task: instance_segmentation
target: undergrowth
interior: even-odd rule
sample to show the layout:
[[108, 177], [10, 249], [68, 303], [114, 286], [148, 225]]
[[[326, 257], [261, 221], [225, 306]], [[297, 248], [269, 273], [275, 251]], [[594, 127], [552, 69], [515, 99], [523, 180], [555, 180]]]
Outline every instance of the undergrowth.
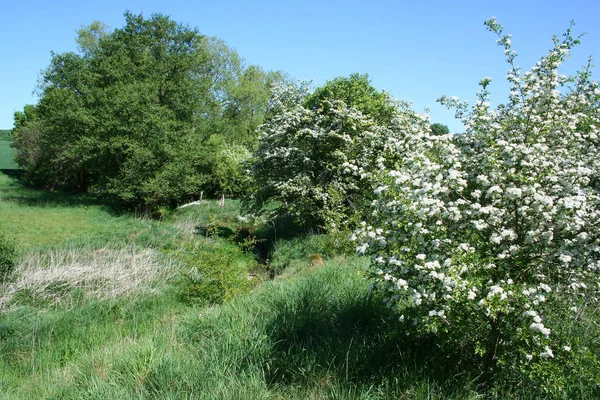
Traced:
[[[0, 220], [0, 232], [12, 234], [21, 249], [13, 273], [0, 289], [0, 399], [54, 398], [59, 399], [204, 399], [395, 399], [536, 398], [547, 397], [592, 399], [600, 396], [598, 383], [600, 343], [598, 324], [600, 314], [592, 302], [581, 308], [579, 321], [564, 321], [560, 335], [573, 335], [587, 354], [574, 354], [572, 362], [561, 371], [548, 371], [565, 377], [566, 385], [553, 393], [539, 392], [532, 376], [504, 376], [501, 369], [495, 381], [483, 382], [477, 360], [462, 349], [444, 348], [434, 336], [406, 336], [403, 323], [367, 285], [368, 259], [353, 256], [353, 246], [343, 234], [324, 234], [299, 227], [288, 221], [257, 221], [241, 214], [239, 202], [227, 200], [223, 208], [214, 200], [176, 210], [159, 221], [139, 220], [130, 215], [114, 215], [90, 198], [61, 194], [45, 203], [42, 195], [20, 187], [17, 181], [0, 174], [0, 187], [9, 189], [0, 193], [0, 211], [9, 217]], [[41, 221], [36, 232], [29, 232], [35, 223], [20, 216]]]

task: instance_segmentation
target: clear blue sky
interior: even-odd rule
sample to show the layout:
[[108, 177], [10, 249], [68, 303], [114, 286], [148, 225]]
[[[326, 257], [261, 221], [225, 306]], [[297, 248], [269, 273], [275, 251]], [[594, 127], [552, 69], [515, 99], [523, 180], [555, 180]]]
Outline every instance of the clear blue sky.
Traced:
[[[95, 1], [27, 1], [3, 0], [0, 10], [0, 129], [11, 129], [13, 112], [38, 100], [33, 93], [40, 71], [49, 64], [50, 52], [76, 51], [75, 30], [98, 19], [113, 28], [122, 27], [125, 9], [148, 16], [158, 12], [171, 16], [174, 20], [196, 27], [205, 35], [221, 37], [250, 64], [257, 64], [268, 70], [283, 70], [298, 79], [313, 79], [317, 86], [337, 76], [346, 76], [353, 72], [368, 73], [375, 88], [389, 90], [396, 98], [413, 102], [415, 110], [430, 108], [432, 121], [446, 124], [454, 131], [461, 131], [463, 126], [453, 118], [453, 113], [438, 105], [435, 100], [444, 94], [472, 101], [481, 77], [491, 76], [494, 103], [505, 101], [507, 91], [505, 77], [508, 67], [493, 35], [484, 29], [483, 20], [494, 15], [513, 37], [513, 47], [520, 54], [516, 62], [525, 70], [552, 46], [551, 35], [564, 33], [572, 19], [576, 21], [575, 33], [587, 33], [562, 72], [570, 73], [582, 66], [590, 55], [600, 57], [600, 0], [492, 1], [365, 1], [311, 1], [248, 1], [117, 0]], [[594, 78], [599, 79], [600, 72], [594, 71]]]

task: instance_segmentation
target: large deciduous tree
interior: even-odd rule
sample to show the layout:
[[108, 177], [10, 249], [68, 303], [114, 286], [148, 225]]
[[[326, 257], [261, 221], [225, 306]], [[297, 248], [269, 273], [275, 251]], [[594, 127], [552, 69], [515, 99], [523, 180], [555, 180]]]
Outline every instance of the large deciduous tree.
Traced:
[[[268, 73], [255, 66], [245, 67], [236, 52], [217, 39], [204, 36], [194, 29], [157, 14], [150, 17], [125, 13], [125, 27], [109, 32], [104, 24], [96, 22], [78, 31], [79, 53], [53, 54], [50, 65], [42, 75], [39, 104], [35, 106], [38, 122], [21, 124], [17, 119], [15, 128], [21, 163], [30, 179], [49, 188], [67, 188], [85, 191], [91, 190], [119, 202], [126, 207], [135, 207], [150, 211], [164, 205], [171, 206], [197, 195], [200, 191], [242, 195], [248, 186], [240, 163], [257, 144], [256, 127], [262, 122], [267, 109], [269, 85], [284, 78], [282, 74]], [[225, 169], [233, 177], [223, 177]]]
[[449, 128], [445, 125], [440, 123], [435, 123], [431, 124], [431, 133], [434, 135], [442, 135], [449, 134], [450, 132]]

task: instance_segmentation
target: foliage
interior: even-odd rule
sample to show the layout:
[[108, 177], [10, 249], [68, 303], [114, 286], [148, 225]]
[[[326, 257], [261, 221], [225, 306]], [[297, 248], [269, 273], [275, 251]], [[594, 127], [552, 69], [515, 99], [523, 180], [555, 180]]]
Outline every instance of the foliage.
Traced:
[[431, 134], [434, 135], [443, 135], [448, 134], [450, 133], [449, 129], [446, 125], [438, 123], [435, 123], [431, 124]]
[[18, 252], [17, 247], [15, 241], [9, 238], [0, 231], [0, 283], [4, 282], [8, 278], [15, 268], [18, 260]]
[[237, 54], [219, 39], [202, 36], [197, 30], [175, 22], [158, 13], [147, 19], [127, 12], [125, 27], [110, 31], [98, 21], [78, 31], [79, 53], [53, 54], [50, 66], [43, 72], [39, 103], [15, 114], [15, 146], [18, 150], [18, 163], [25, 168], [28, 181], [50, 189], [64, 188], [100, 194], [123, 206], [150, 214], [162, 207], [171, 207], [194, 198], [202, 191], [208, 194], [242, 195], [247, 191], [248, 179], [241, 163], [256, 146], [255, 128], [262, 122], [266, 112], [270, 84], [285, 79], [282, 74], [267, 72], [256, 66], [245, 67]]
[[342, 101], [349, 107], [354, 108], [363, 114], [370, 117], [379, 124], [384, 125], [390, 124], [395, 117], [397, 112], [395, 103], [390, 99], [390, 95], [384, 91], [380, 92], [370, 84], [370, 80], [367, 74], [352, 73], [348, 78], [344, 77], [339, 77], [327, 82], [322, 86], [314, 90], [314, 92], [308, 95], [304, 103], [306, 108], [314, 110], [323, 107], [327, 101], [336, 100]]
[[[365, 274], [369, 266], [369, 258], [344, 256], [345, 244], [335, 234], [298, 236], [296, 227], [266, 224], [257, 227], [239, 216], [241, 202], [227, 200], [222, 208], [213, 200], [177, 209], [160, 222], [110, 214], [93, 203], [89, 196], [31, 191], [0, 174], [0, 216], [0, 229], [14, 234], [24, 251], [15, 277], [2, 292], [0, 302], [11, 292], [14, 297], [0, 311], [0, 383], [3, 399], [58, 398], [130, 399], [249, 398], [323, 399], [458, 398], [549, 398], [535, 389], [535, 376], [499, 368], [498, 379], [507, 379], [507, 385], [484, 389], [475, 381], [480, 372], [474, 356], [458, 345], [448, 349], [436, 334], [406, 335], [407, 326], [385, 307], [379, 294], [371, 292]], [[570, 336], [575, 348], [583, 349], [576, 369], [572, 364], [556, 365], [539, 372], [561, 375], [569, 385], [552, 397], [594, 399], [600, 396], [598, 384], [600, 344], [597, 337], [600, 308], [592, 304], [578, 309], [577, 326], [573, 325], [568, 307], [548, 313], [548, 326], [553, 326], [552, 335]], [[230, 240], [244, 226], [261, 238], [275, 239], [272, 262], [289, 262], [296, 275], [286, 269], [285, 278], [263, 283], [247, 293], [260, 279], [248, 281], [243, 269], [252, 265], [251, 255], [240, 251], [255, 240], [249, 235], [246, 240]], [[186, 297], [186, 282], [172, 277], [204, 265], [220, 279], [217, 263], [229, 260], [240, 272], [220, 281], [197, 279]], [[205, 307], [201, 293], [223, 293], [223, 289], [232, 299]], [[15, 292], [9, 289], [24, 281], [45, 283]], [[324, 265], [309, 267], [317, 252], [325, 259]], [[53, 244], [51, 249], [41, 247], [42, 241]], [[186, 268], [176, 260], [190, 260]], [[209, 227], [198, 235], [199, 227]]]
[[201, 304], [218, 304], [230, 299], [235, 296], [245, 292], [255, 286], [256, 280], [248, 279], [248, 274], [254, 265], [254, 260], [252, 254], [245, 254], [240, 247], [227, 243], [217, 237], [217, 232], [213, 231], [207, 239], [190, 242], [180, 255], [186, 270], [178, 285], [180, 298], [186, 302]]
[[221, 132], [228, 142], [234, 142], [245, 147], [249, 150], [254, 151], [257, 145], [257, 128], [264, 122], [267, 115], [269, 102], [271, 95], [271, 89], [274, 84], [291, 81], [284, 73], [277, 71], [265, 71], [258, 66], [251, 65], [246, 68], [238, 70], [234, 79], [227, 82], [226, 93], [226, 98], [223, 103], [222, 122]]
[[229, 143], [226, 137], [222, 135], [213, 135], [205, 141], [204, 145], [199, 150], [195, 161], [197, 168], [203, 171], [201, 189], [209, 194], [214, 193], [220, 193], [229, 197], [234, 197], [238, 198], [247, 195], [251, 187], [251, 183], [249, 175], [244, 167], [246, 162], [250, 159], [252, 154], [248, 148], [243, 145], [234, 143]]
[[[389, 140], [403, 132], [417, 129], [427, 121], [412, 112], [406, 104], [397, 103], [385, 93], [379, 93], [374, 90], [363, 91], [366, 78], [355, 77], [346, 81], [338, 80], [325, 86], [326, 90], [318, 90], [310, 97], [306, 83], [299, 87], [280, 85], [275, 87], [271, 104], [271, 117], [261, 128], [260, 145], [252, 168], [253, 180], [259, 184], [254, 195], [252, 209], [259, 212], [268, 202], [276, 202], [280, 206], [273, 211], [279, 215], [291, 215], [302, 224], [335, 230], [351, 227], [363, 214], [365, 207], [373, 197], [373, 173], [387, 164], [388, 168], [395, 164], [394, 156], [385, 156], [394, 152]], [[360, 84], [358, 92], [361, 96], [371, 96], [374, 104], [384, 103], [388, 112], [393, 114], [385, 125], [377, 121], [383, 116], [364, 114], [342, 99], [324, 97], [329, 94], [337, 96], [337, 86], [343, 82]], [[362, 98], [358, 106], [369, 105], [368, 97]], [[348, 92], [342, 91], [340, 97], [348, 96]]]
[[594, 365], [599, 362], [577, 338], [570, 337], [560, 325], [582, 328], [581, 312], [597, 308], [600, 277], [600, 196], [598, 191], [600, 115], [594, 106], [600, 95], [598, 83], [590, 80], [589, 65], [575, 76], [568, 78], [559, 74], [557, 69], [578, 42], [569, 29], [562, 40], [554, 37], [554, 47], [531, 70], [523, 74], [514, 64], [516, 53], [512, 50], [510, 37], [494, 19], [486, 20], [486, 27], [496, 34], [511, 68], [508, 75], [511, 91], [507, 103], [493, 110], [488, 103], [490, 78], [482, 79], [477, 103], [471, 108], [454, 98], [441, 98], [442, 103], [456, 108], [467, 129], [467, 133], [454, 140], [451, 135], [433, 136], [426, 130], [399, 139], [396, 146], [403, 151], [403, 164], [382, 177], [379, 199], [374, 203], [371, 220], [359, 230], [359, 252], [372, 254], [374, 287], [385, 295], [388, 306], [400, 307], [408, 331], [439, 334], [451, 348], [459, 347], [480, 356], [483, 378], [488, 384], [493, 376], [513, 376], [514, 383], [528, 375], [532, 386], [551, 393], [560, 393], [572, 386], [592, 384], [593, 378], [575, 374], [564, 376], [562, 364], [575, 371], [578, 362]]
[[83, 27], [77, 31], [78, 36], [76, 40], [79, 46], [79, 50], [84, 54], [90, 56], [100, 49], [100, 39], [105, 38], [108, 34], [109, 27], [102, 22], [97, 20], [92, 22], [89, 26]]
[[26, 177], [26, 181], [30, 183], [35, 183], [36, 178], [45, 175], [43, 166], [44, 162], [42, 159], [44, 155], [41, 139], [43, 134], [44, 128], [43, 124], [39, 116], [39, 108], [33, 105], [25, 105], [23, 111], [18, 111], [14, 113], [14, 118], [13, 141], [12, 145], [17, 151], [15, 159], [18, 165], [31, 171]]
[[[398, 322], [390, 318], [378, 298], [372, 295], [359, 272], [365, 267], [364, 260], [354, 258], [343, 265], [329, 264], [312, 274], [264, 285], [253, 292], [219, 306], [206, 307], [186, 306], [167, 293], [147, 294], [111, 301], [74, 302], [68, 308], [40, 309], [28, 307], [0, 315], [0, 378], [5, 399], [38, 398], [137, 398], [206, 399], [217, 398], [356, 399], [423, 398], [476, 398], [476, 393], [466, 377], [436, 360], [425, 343], [414, 352], [406, 349], [411, 341], [404, 335]], [[398, 344], [407, 346], [398, 351]]]

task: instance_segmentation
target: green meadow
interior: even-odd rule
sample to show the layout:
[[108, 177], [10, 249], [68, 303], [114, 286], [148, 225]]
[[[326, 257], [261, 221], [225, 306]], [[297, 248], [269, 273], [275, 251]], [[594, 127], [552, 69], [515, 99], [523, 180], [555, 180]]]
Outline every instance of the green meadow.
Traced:
[[490, 106], [492, 77], [482, 78], [474, 105], [443, 95], [437, 102], [453, 110], [465, 133], [450, 134], [450, 129], [373, 86], [368, 74], [353, 73], [315, 87], [286, 73], [251, 65], [220, 38], [210, 37], [163, 14], [139, 15], [126, 11], [124, 27], [112, 29], [97, 20], [77, 31], [78, 52], [51, 53], [50, 64], [41, 71], [36, 91], [39, 100], [14, 113], [14, 129], [0, 131], [0, 400], [68, 399], [600, 399], [600, 179], [597, 155], [600, 133], [600, 85], [592, 80], [591, 63], [569, 78], [557, 70], [581, 39], [568, 30], [529, 72], [519, 72], [510, 36], [494, 18], [484, 20], [508, 62], [509, 103]]
[[22, 187], [17, 179], [1, 174], [0, 179], [0, 232], [15, 239], [19, 249], [19, 265], [0, 292], [0, 391], [2, 399], [63, 398], [111, 399], [116, 398], [242, 398], [246, 399], [285, 398], [477, 398], [476, 377], [458, 373], [452, 363], [437, 363], [434, 344], [425, 339], [418, 344], [406, 338], [396, 318], [391, 316], [381, 300], [370, 291], [365, 275], [369, 260], [352, 256], [347, 243], [335, 236], [304, 232], [285, 221], [269, 228], [240, 216], [240, 202], [228, 200], [222, 209], [214, 200], [177, 210], [161, 221], [139, 219], [127, 214], [117, 214], [88, 196], [38, 192]]

